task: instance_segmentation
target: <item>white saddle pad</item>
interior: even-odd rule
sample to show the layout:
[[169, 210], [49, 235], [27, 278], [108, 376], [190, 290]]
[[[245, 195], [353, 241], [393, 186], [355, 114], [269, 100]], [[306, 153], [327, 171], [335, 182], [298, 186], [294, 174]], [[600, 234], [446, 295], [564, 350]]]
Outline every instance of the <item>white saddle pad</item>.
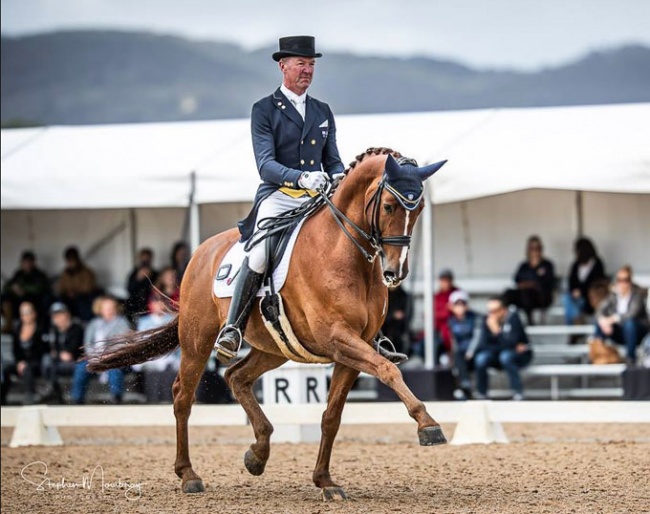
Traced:
[[[245, 243], [237, 242], [227, 253], [221, 263], [214, 278], [213, 285], [213, 291], [215, 296], [219, 298], [227, 298], [232, 297], [238, 274], [245, 255], [244, 249]], [[284, 254], [279, 264], [273, 273], [273, 283], [276, 291], [280, 291], [286, 281], [292, 252], [299, 233], [305, 220], [302, 220], [291, 235]], [[261, 297], [265, 295], [269, 288], [265, 286], [258, 291], [257, 296]]]

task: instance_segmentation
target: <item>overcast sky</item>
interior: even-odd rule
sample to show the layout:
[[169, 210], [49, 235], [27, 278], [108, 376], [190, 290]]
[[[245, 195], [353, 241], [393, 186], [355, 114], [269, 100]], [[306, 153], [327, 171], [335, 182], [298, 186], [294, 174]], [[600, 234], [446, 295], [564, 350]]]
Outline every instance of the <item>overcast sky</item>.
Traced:
[[318, 51], [342, 50], [375, 55], [424, 55], [448, 58], [479, 67], [511, 67], [533, 69], [567, 62], [593, 49], [603, 49], [630, 43], [650, 44], [650, 0], [322, 0], [318, 2], [304, 0], [1, 0], [1, 26], [3, 35], [17, 35], [61, 29], [114, 28], [176, 34], [194, 38], [231, 41], [250, 49], [277, 43], [278, 36], [297, 34], [316, 35]]

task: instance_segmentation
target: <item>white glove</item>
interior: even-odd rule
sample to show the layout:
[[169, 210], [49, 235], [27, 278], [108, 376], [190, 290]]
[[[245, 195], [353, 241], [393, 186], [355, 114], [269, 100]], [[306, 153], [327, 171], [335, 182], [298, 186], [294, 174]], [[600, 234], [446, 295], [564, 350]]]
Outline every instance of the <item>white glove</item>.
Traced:
[[345, 173], [337, 173], [332, 176], [332, 180], [335, 182], [345, 177]]
[[324, 188], [329, 181], [329, 177], [326, 173], [319, 171], [314, 171], [312, 172], [303, 172], [298, 181], [298, 184], [302, 189], [315, 190]]

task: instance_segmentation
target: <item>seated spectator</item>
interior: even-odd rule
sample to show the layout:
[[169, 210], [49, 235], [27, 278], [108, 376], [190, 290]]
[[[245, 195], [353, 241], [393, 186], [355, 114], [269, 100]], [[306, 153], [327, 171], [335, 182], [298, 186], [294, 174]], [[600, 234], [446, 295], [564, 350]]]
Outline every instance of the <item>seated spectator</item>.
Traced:
[[435, 326], [435, 339], [437, 360], [440, 362], [440, 358], [443, 354], [448, 357], [451, 353], [451, 340], [448, 322], [450, 311], [449, 300], [452, 293], [458, 289], [454, 284], [454, 277], [453, 272], [449, 269], [443, 269], [439, 274], [438, 292], [434, 294]]
[[127, 285], [127, 289], [129, 296], [126, 302], [126, 314], [132, 322], [136, 323], [138, 316], [146, 314], [149, 300], [155, 282], [157, 278], [157, 272], [153, 266], [153, 251], [149, 248], [144, 248], [139, 251], [136, 265], [128, 277]]
[[71, 311], [72, 315], [84, 321], [89, 321], [92, 317], [92, 306], [93, 300], [98, 296], [98, 289], [94, 272], [84, 264], [76, 247], [72, 246], [64, 250], [65, 267], [60, 277], [56, 288], [59, 299], [65, 303]]
[[384, 323], [382, 327], [382, 332], [393, 344], [396, 352], [407, 353], [409, 344], [409, 295], [401, 285], [395, 288], [389, 289], [388, 296], [388, 309]]
[[626, 346], [626, 360], [629, 365], [635, 365], [637, 347], [647, 332], [649, 323], [646, 305], [646, 299], [647, 291], [634, 284], [631, 266], [622, 266], [616, 274], [615, 284], [611, 293], [600, 305], [596, 313], [596, 325], [595, 336], [602, 339], [611, 339], [616, 343]]
[[14, 364], [5, 371], [5, 389], [3, 396], [7, 394], [11, 385], [9, 378], [13, 374], [23, 381], [25, 387], [24, 404], [30, 405], [36, 402], [36, 379], [42, 375], [43, 358], [47, 350], [45, 334], [38, 320], [35, 306], [31, 302], [23, 301], [19, 307], [19, 320], [13, 335], [13, 344]]
[[[101, 352], [103, 344], [106, 340], [126, 334], [131, 330], [128, 320], [120, 314], [118, 302], [114, 297], [105, 296], [98, 299], [99, 316], [92, 319], [86, 330], [84, 340], [85, 353]], [[77, 362], [74, 373], [71, 396], [74, 404], [84, 404], [88, 383], [93, 374], [87, 370], [87, 360]], [[112, 369], [107, 371], [108, 383], [113, 403], [118, 404], [122, 402], [124, 390], [124, 369]]]
[[476, 398], [483, 399], [487, 397], [488, 389], [488, 367], [505, 370], [508, 376], [514, 400], [523, 400], [523, 387], [520, 376], [519, 370], [531, 362], [533, 355], [529, 343], [528, 338], [518, 314], [515, 310], [508, 309], [503, 299], [494, 296], [487, 303], [487, 315], [481, 326], [478, 344], [474, 353], [469, 352], [469, 357], [474, 356], [474, 361], [477, 377], [477, 391]]
[[185, 270], [190, 259], [190, 250], [188, 245], [184, 242], [181, 241], [174, 244], [170, 258], [170, 266], [175, 272], [175, 277], [177, 281], [177, 285], [179, 288], [185, 271]]
[[585, 322], [584, 316], [593, 314], [594, 310], [589, 297], [590, 289], [595, 284], [606, 279], [603, 262], [597, 254], [596, 250], [591, 240], [585, 237], [580, 237], [574, 244], [575, 261], [571, 265], [568, 278], [568, 289], [563, 298], [566, 324], [571, 325]]
[[34, 305], [41, 320], [45, 319], [47, 308], [51, 299], [51, 288], [49, 279], [43, 271], [38, 267], [35, 254], [30, 251], [24, 251], [21, 257], [19, 268], [5, 285], [2, 291], [2, 312], [4, 319], [3, 333], [11, 333], [18, 309], [21, 302], [27, 301]]
[[527, 242], [526, 260], [521, 263], [513, 277], [517, 288], [505, 290], [504, 297], [506, 304], [516, 306], [524, 311], [529, 325], [535, 324], [531, 313], [536, 309], [547, 309], [553, 301], [553, 296], [556, 282], [554, 264], [543, 256], [543, 246], [541, 240], [538, 236], [530, 236]]
[[167, 300], [167, 307], [173, 311], [178, 311], [178, 303], [180, 295], [180, 289], [178, 283], [176, 272], [172, 267], [165, 267], [159, 274], [155, 286], [155, 291], [151, 294], [162, 294]]
[[63, 392], [59, 380], [59, 376], [72, 376], [79, 360], [84, 356], [83, 348], [84, 336], [84, 330], [80, 323], [73, 319], [67, 306], [62, 302], [56, 302], [50, 307], [51, 325], [49, 337], [50, 352], [48, 362], [47, 377], [50, 383], [50, 400], [56, 403], [63, 403]]
[[454, 372], [456, 376], [458, 388], [454, 393], [455, 398], [463, 400], [471, 397], [472, 384], [469, 373], [469, 369], [473, 363], [472, 355], [477, 345], [480, 334], [481, 316], [469, 308], [469, 296], [467, 292], [460, 290], [455, 290], [450, 297], [450, 306], [451, 314], [448, 321], [451, 336], [454, 360]]

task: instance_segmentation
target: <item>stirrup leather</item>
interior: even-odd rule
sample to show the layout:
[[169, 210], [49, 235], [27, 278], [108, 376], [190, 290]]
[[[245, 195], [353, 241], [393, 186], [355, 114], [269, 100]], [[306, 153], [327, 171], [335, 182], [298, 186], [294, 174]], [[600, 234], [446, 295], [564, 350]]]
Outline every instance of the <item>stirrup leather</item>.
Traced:
[[[230, 362], [238, 354], [241, 348], [243, 340], [243, 336], [241, 331], [236, 325], [225, 325], [221, 330], [218, 335], [214, 345], [214, 349], [218, 357], [221, 356], [224, 362]], [[238, 342], [236, 348], [232, 349], [223, 345], [220, 343], [222, 336], [229, 332], [233, 332], [236, 334]]]

